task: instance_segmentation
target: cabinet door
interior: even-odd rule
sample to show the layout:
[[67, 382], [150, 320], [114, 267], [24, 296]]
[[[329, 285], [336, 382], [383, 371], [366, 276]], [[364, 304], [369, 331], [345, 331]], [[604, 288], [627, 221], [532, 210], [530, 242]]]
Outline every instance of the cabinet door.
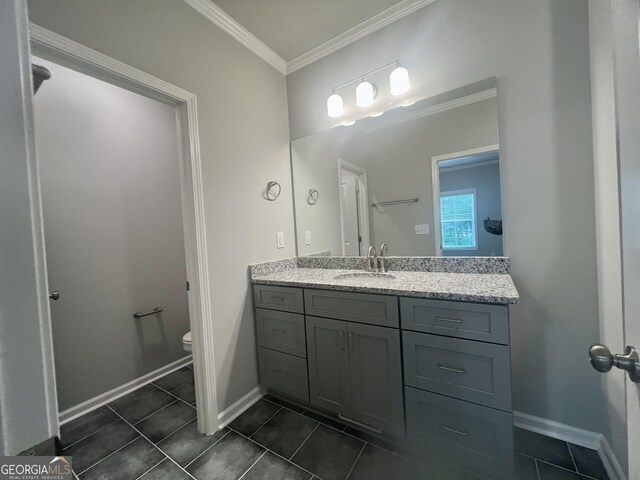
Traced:
[[348, 334], [347, 323], [343, 321], [332, 320], [307, 316], [306, 323], [308, 367], [309, 371], [310, 402], [318, 406], [333, 412], [347, 416], [351, 416], [351, 402], [349, 369]]
[[401, 359], [399, 330], [362, 324], [348, 323], [351, 382], [352, 410], [353, 419], [387, 433], [402, 434], [404, 430]]

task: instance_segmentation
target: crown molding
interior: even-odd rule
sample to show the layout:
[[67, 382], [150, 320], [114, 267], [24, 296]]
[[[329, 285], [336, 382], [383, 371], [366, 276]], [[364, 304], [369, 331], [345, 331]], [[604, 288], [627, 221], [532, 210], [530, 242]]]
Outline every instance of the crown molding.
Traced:
[[190, 6], [206, 18], [272, 66], [281, 73], [286, 75], [287, 69], [287, 65], [286, 61], [270, 48], [210, 0], [183, 0]]
[[[355, 25], [344, 32], [296, 57], [286, 63], [286, 75], [290, 74], [370, 34], [436, 1], [437, 0], [401, 0], [400, 2], [374, 15]], [[185, 0], [190, 3], [192, 0]]]

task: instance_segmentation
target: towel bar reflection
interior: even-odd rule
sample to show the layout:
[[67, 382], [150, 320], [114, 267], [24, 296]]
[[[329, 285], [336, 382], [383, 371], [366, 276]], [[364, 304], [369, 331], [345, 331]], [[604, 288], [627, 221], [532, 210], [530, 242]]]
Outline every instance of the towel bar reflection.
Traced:
[[155, 307], [152, 311], [143, 313], [139, 311], [134, 313], [133, 317], [137, 319], [156, 314], [163, 312], [163, 308], [159, 307]]
[[397, 205], [415, 203], [419, 202], [419, 198], [411, 198], [413, 199], [399, 200], [374, 203], [370, 206], [375, 207], [377, 207], [393, 205]]

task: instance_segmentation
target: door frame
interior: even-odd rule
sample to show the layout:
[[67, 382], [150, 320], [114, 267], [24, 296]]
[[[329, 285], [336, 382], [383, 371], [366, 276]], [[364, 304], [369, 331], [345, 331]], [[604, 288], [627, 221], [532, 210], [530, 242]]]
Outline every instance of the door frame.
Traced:
[[[190, 286], [188, 294], [190, 320], [193, 339], [193, 355], [198, 411], [197, 419], [199, 431], [205, 434], [214, 434], [219, 428], [216, 388], [214, 346], [213, 342], [204, 340], [213, 338], [214, 331], [209, 284], [210, 280], [206, 239], [203, 186], [196, 95], [37, 25], [30, 23], [29, 31], [32, 54], [174, 107], [178, 126], [180, 175], [184, 239], [187, 276]], [[51, 367], [53, 377], [48, 383], [55, 392], [55, 373]], [[43, 251], [42, 263], [47, 260]], [[42, 224], [42, 214], [37, 221]], [[48, 332], [51, 337], [50, 319]]]
[[[435, 252], [435, 256], [442, 256], [442, 237], [440, 215], [440, 189], [439, 166], [439, 162], [455, 158], [482, 154], [497, 151], [499, 154], [500, 148], [498, 144], [462, 151], [431, 157], [431, 165], [432, 187], [433, 194], [434, 226]], [[476, 218], [477, 228], [479, 228], [478, 222]]]
[[[345, 215], [343, 207], [343, 203], [342, 184], [341, 180], [342, 176], [342, 170], [346, 170], [353, 173], [358, 178], [360, 195], [358, 199], [359, 217], [359, 228], [362, 240], [360, 242], [361, 245], [370, 245], [369, 215], [368, 202], [368, 184], [367, 171], [363, 168], [345, 160], [338, 158], [338, 186], [340, 214], [341, 241], [342, 255], [345, 256], [346, 254], [345, 246], [346, 234], [344, 226], [344, 219]], [[359, 253], [362, 255], [362, 251]]]

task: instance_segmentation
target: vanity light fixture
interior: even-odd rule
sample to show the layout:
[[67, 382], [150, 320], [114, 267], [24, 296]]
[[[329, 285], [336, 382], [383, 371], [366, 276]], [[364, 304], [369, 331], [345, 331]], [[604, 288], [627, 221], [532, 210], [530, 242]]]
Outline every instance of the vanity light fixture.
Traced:
[[[356, 82], [358, 82], [356, 89], [356, 105], [360, 108], [367, 108], [374, 104], [378, 93], [376, 85], [369, 80], [368, 77], [389, 68], [394, 68], [389, 77], [390, 93], [394, 96], [400, 96], [407, 92], [410, 88], [408, 70], [400, 65], [400, 61], [396, 61], [390, 63], [366, 73], [333, 88], [331, 94], [327, 99], [327, 113], [330, 118], [338, 118], [345, 114], [343, 99], [338, 90]], [[374, 112], [371, 116], [378, 116], [382, 114], [381, 112]]]
[[342, 122], [342, 126], [348, 126], [346, 127], [354, 125], [357, 122], [354, 120], [350, 120], [352, 121], [347, 121], [343, 123]]
[[373, 118], [381, 116], [384, 114], [384, 111], [380, 111], [380, 112], [373, 113], [369, 115], [369, 116]]

